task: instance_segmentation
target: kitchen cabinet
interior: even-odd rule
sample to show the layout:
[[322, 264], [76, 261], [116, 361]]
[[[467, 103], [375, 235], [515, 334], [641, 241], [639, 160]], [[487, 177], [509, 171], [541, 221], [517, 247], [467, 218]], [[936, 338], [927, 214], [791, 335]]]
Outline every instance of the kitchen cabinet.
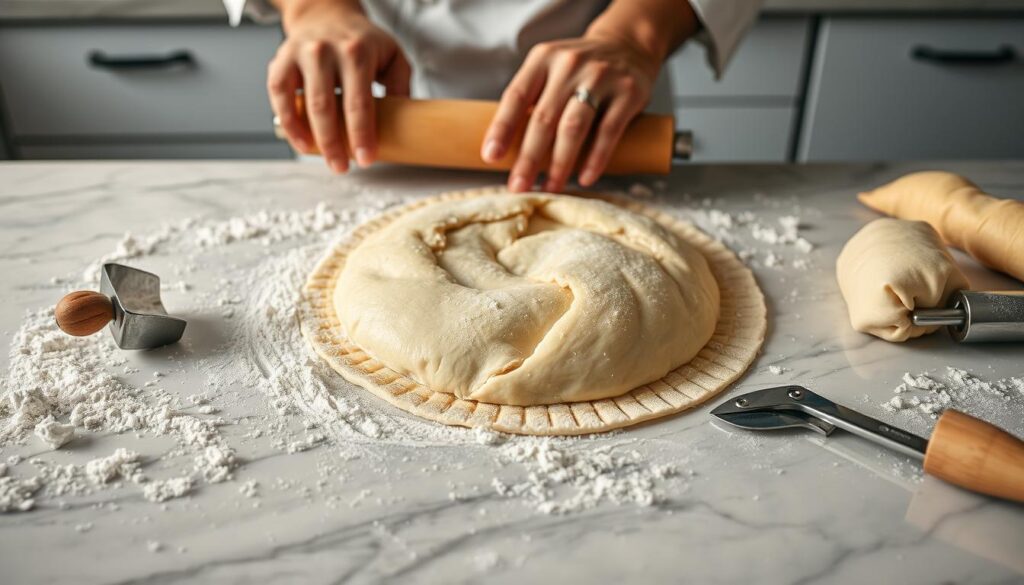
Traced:
[[244, 26], [233, 30], [225, 24], [191, 23], [83, 26], [73, 25], [19, 25], [0, 28], [0, 85], [11, 126], [8, 130], [17, 153], [26, 158], [227, 158], [288, 157], [288, 147], [274, 139], [271, 128], [271, 113], [264, 90], [266, 65], [281, 39], [277, 27]]
[[711, 69], [707, 64], [703, 47], [694, 43], [688, 44], [669, 61], [667, 67], [673, 90], [676, 121], [678, 128], [692, 130], [694, 134], [693, 161], [727, 161], [781, 162], [787, 160], [792, 146], [793, 126], [797, 117], [806, 50], [811, 28], [811, 19], [806, 17], [764, 18], [750, 31], [721, 79], [716, 80]]
[[1021, 158], [1024, 150], [1024, 19], [856, 18], [826, 18], [822, 24], [811, 75], [798, 158], [803, 161], [937, 159]]
[[[780, 11], [769, 9], [746, 36], [721, 80], [714, 78], [701, 45], [688, 42], [664, 67], [672, 102], [656, 104], [675, 113], [678, 127], [694, 131], [694, 162], [854, 161], [896, 159], [1024, 158], [1024, 35], [1024, 17], [1020, 13], [986, 17], [921, 17], [917, 13]], [[89, 21], [0, 21], [0, 88], [7, 119], [8, 158], [291, 158], [287, 145], [273, 138], [264, 87], [266, 65], [281, 39], [279, 27], [246, 24], [235, 30], [207, 15], [202, 20], [131, 20], [94, 24]]]

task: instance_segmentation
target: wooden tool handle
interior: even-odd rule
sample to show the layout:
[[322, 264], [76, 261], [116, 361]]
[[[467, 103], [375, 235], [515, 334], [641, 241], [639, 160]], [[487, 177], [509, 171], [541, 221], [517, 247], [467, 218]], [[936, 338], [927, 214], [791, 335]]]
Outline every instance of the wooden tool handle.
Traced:
[[56, 322], [60, 329], [72, 336], [88, 336], [100, 330], [113, 319], [114, 315], [112, 302], [109, 297], [99, 292], [87, 291], [76, 291], [68, 294], [61, 299], [56, 306], [55, 311]]
[[993, 425], [960, 412], [947, 410], [940, 418], [929, 442], [924, 463], [924, 471], [953, 484], [977, 492], [1008, 499], [1024, 502], [1024, 442]]
[[[482, 170], [509, 170], [516, 159], [525, 128], [521, 128], [513, 140], [513, 146], [504, 158], [494, 163], [483, 162], [480, 154], [485, 133], [498, 107], [498, 102], [471, 100], [417, 100], [395, 96], [376, 99], [376, 112], [379, 160], [409, 165]], [[631, 174], [638, 173], [667, 174], [671, 167], [674, 136], [674, 120], [672, 116], [641, 114], [630, 123], [612, 156], [606, 170], [607, 174]], [[306, 115], [304, 97], [296, 96], [297, 111], [304, 119]], [[344, 119], [340, 123], [344, 134]], [[547, 168], [546, 160], [541, 168]]]

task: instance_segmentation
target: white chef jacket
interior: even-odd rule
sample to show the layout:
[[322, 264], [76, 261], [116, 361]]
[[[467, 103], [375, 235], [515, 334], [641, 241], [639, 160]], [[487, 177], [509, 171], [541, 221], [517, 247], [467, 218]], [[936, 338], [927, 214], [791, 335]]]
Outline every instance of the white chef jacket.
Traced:
[[[363, 0], [362, 4], [373, 21], [394, 36], [412, 65], [411, 94], [419, 98], [498, 99], [532, 47], [539, 42], [582, 36], [588, 26], [609, 4], [611, 0]], [[703, 25], [696, 39], [705, 46], [709, 66], [720, 76], [744, 34], [756, 18], [762, 0], [688, 0]], [[258, 21], [276, 18], [276, 13], [267, 0], [223, 0], [232, 24], [237, 26], [244, 11]], [[656, 87], [650, 110], [671, 111], [671, 100], [665, 80], [661, 79]]]

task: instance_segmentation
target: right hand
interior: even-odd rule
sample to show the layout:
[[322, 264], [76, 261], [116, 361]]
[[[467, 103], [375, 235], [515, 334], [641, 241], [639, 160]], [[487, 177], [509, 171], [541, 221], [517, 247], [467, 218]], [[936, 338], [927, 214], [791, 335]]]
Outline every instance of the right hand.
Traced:
[[[333, 171], [343, 173], [349, 169], [349, 158], [354, 158], [360, 166], [366, 167], [376, 159], [377, 147], [375, 105], [371, 92], [372, 81], [376, 81], [384, 86], [388, 95], [408, 95], [411, 68], [400, 48], [393, 38], [370, 21], [357, 0], [295, 0], [281, 4], [286, 37], [268, 67], [267, 86], [272, 108], [292, 147], [301, 153], [310, 153], [316, 145]], [[296, 90], [301, 87], [304, 91], [308, 123], [298, 115], [295, 103]], [[341, 112], [334, 91], [337, 85], [343, 88]], [[343, 114], [348, 138], [342, 135], [339, 118]]]

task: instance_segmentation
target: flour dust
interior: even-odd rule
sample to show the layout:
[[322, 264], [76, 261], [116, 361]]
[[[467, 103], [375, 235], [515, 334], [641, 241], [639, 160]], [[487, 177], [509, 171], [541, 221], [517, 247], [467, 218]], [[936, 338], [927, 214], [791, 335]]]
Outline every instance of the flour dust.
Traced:
[[[359, 460], [388, 475], [391, 464], [422, 458], [433, 461], [423, 469], [443, 477], [445, 468], [465, 468], [468, 450], [477, 464], [493, 467], [487, 479], [472, 489], [549, 514], [572, 513], [604, 504], [650, 506], [659, 503], [676, 472], [672, 464], [652, 462], [640, 443], [619, 441], [614, 434], [600, 439], [519, 437], [448, 427], [407, 415], [343, 380], [309, 349], [297, 326], [301, 285], [325, 250], [359, 224], [406, 199], [391, 193], [365, 192], [331, 205], [322, 203], [308, 210], [260, 210], [226, 219], [191, 218], [166, 224], [149, 233], [126, 233], [114, 249], [78, 273], [50, 282], [67, 290], [96, 287], [102, 262], [143, 263], [161, 276], [166, 307], [190, 321], [181, 343], [149, 352], [121, 352], [105, 331], [85, 339], [66, 336], [55, 326], [52, 308], [28, 312], [11, 340], [9, 365], [0, 382], [0, 513], [70, 507], [77, 499], [124, 495], [159, 504], [194, 495], [217, 483], [237, 482], [236, 497], [257, 506], [266, 490], [320, 493], [327, 502], [342, 502], [341, 487], [333, 494], [334, 481]], [[245, 477], [249, 461], [260, 446], [286, 456], [318, 451], [315, 481], [281, 477], [265, 484]], [[382, 497], [367, 488], [349, 506]], [[261, 397], [258, 406], [239, 407], [253, 394]]]

